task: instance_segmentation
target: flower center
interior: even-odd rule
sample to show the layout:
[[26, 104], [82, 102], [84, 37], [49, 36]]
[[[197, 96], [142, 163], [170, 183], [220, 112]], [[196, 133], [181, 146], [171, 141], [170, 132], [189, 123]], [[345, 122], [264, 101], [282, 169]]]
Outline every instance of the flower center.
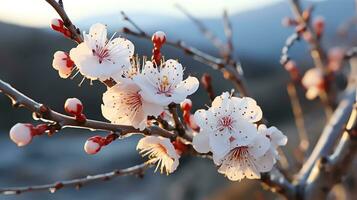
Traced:
[[241, 147], [237, 147], [232, 150], [231, 154], [229, 159], [231, 160], [235, 159], [233, 160], [238, 160], [247, 159], [249, 155], [248, 148], [249, 147], [243, 146]]
[[221, 131], [222, 131], [227, 128], [230, 130], [233, 130], [233, 122], [234, 124], [235, 120], [233, 120], [233, 118], [229, 116], [225, 116], [221, 118], [218, 122], [218, 130]]
[[171, 86], [169, 81], [168, 76], [164, 75], [162, 78], [162, 79], [159, 84], [158, 90], [158, 94], [164, 94], [168, 97], [172, 96], [171, 95]]
[[92, 49], [92, 51], [93, 55], [97, 57], [98, 59], [99, 64], [101, 64], [103, 61], [105, 59], [109, 61], [111, 61], [110, 56], [109, 50], [105, 48], [101, 47], [100, 48], [97, 44], [96, 47], [96, 49]]
[[136, 111], [142, 106], [142, 102], [141, 95], [137, 92], [133, 93], [131, 93], [124, 97], [123, 100], [125, 104], [126, 105], [128, 106], [130, 111]]

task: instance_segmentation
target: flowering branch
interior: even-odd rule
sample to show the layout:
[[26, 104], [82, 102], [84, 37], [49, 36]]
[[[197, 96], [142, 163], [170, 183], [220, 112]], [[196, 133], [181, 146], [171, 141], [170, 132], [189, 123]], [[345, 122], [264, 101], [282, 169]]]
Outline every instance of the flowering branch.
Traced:
[[49, 192], [54, 193], [60, 189], [65, 188], [63, 187], [73, 186], [77, 189], [79, 189], [85, 184], [96, 181], [104, 181], [109, 180], [115, 177], [121, 176], [134, 175], [142, 176], [144, 172], [150, 165], [143, 163], [144, 164], [137, 165], [127, 168], [123, 169], [119, 169], [109, 172], [101, 174], [93, 175], [89, 175], [83, 178], [75, 179], [64, 181], [58, 181], [54, 183], [42, 185], [38, 185], [22, 187], [20, 187], [0, 188], [0, 194], [11, 195], [18, 194], [35, 191], [46, 190], [51, 191]]
[[18, 91], [10, 85], [4, 81], [0, 80], [0, 91], [6, 95], [10, 98], [14, 107], [24, 107], [32, 112], [36, 113], [36, 117], [40, 118], [41, 120], [49, 123], [53, 123], [56, 130], [68, 127], [73, 128], [77, 128], [91, 130], [110, 131], [118, 134], [122, 136], [131, 133], [141, 133], [145, 135], [159, 135], [170, 138], [175, 138], [176, 134], [165, 130], [157, 126], [152, 126], [145, 129], [141, 131], [131, 126], [117, 125], [99, 121], [88, 119], [84, 122], [79, 122], [73, 117], [68, 116], [57, 112], [52, 110], [48, 107], [35, 101]]
[[[215, 69], [219, 69], [223, 74], [226, 79], [231, 81], [240, 93], [244, 96], [249, 96], [248, 91], [244, 83], [243, 77], [240, 68], [240, 64], [235, 61], [231, 59], [227, 62], [223, 59], [215, 57], [211, 55], [201, 51], [193, 47], [187, 45], [187, 44], [180, 40], [176, 42], [168, 40], [166, 40], [166, 44], [167, 44], [181, 50], [185, 53], [190, 56], [194, 59]], [[144, 39], [151, 40], [151, 36], [145, 32], [140, 29], [137, 32], [125, 27], [122, 30], [123, 33]], [[124, 19], [128, 19], [127, 21], [132, 24], [134, 22], [124, 13]], [[137, 25], [133, 25], [134, 27], [138, 27]]]
[[[312, 8], [307, 10], [309, 11], [306, 12], [308, 16], [304, 16], [299, 0], [290, 0], [290, 2], [291, 8], [296, 17], [299, 24], [298, 30], [309, 35], [309, 39], [307, 41], [310, 46], [310, 52], [311, 56], [313, 59], [315, 67], [319, 69], [323, 72], [325, 79], [329, 73], [326, 68], [326, 55], [322, 48], [320, 44], [319, 38], [315, 32], [313, 30], [309, 22], [312, 9]], [[319, 94], [320, 99], [324, 106], [326, 115], [328, 119], [330, 117], [332, 113], [333, 107], [330, 97], [328, 95], [326, 88], [325, 89], [320, 91]]]
[[[202, 33], [217, 49], [221, 51], [221, 50], [225, 49], [225, 46], [221, 40], [211, 31], [199, 20], [197, 19], [192, 15], [183, 7], [179, 4], [175, 4], [176, 8], [179, 10], [196, 25]], [[223, 57], [223, 54], [222, 55]]]
[[82, 37], [79, 29], [72, 23], [70, 19], [67, 15], [64, 9], [62, 1], [58, 2], [57, 2], [54, 0], [46, 0], [48, 4], [50, 4], [56, 11], [64, 22], [64, 26], [71, 32], [71, 39], [75, 40], [78, 43], [84, 42]]

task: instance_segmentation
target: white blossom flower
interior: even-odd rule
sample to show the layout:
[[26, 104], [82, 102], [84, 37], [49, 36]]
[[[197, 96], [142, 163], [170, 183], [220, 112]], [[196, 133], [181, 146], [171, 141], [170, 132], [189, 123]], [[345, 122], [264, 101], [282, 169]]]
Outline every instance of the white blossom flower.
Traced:
[[[270, 141], [270, 147], [268, 151], [266, 152], [264, 156], [268, 159], [273, 161], [273, 163], [274, 165], [279, 158], [279, 155], [277, 149], [280, 146], [285, 146], [288, 140], [287, 138], [280, 130], [273, 126], [268, 128], [263, 124], [262, 124], [258, 126], [258, 132], [263, 135], [267, 137]], [[269, 166], [267, 166], [266, 171], [270, 171], [273, 165]]]
[[143, 156], [148, 156], [149, 160], [148, 163], [154, 164], [155, 162], [157, 165], [155, 171], [160, 168], [160, 173], [166, 172], [166, 175], [175, 171], [179, 164], [179, 160], [180, 156], [179, 155], [176, 151], [173, 145], [169, 139], [159, 136], [146, 136], [139, 141], [137, 146], [137, 150], [140, 150], [140, 154]]
[[130, 125], [143, 131], [147, 123], [147, 116], [157, 116], [161, 114], [164, 110], [163, 106], [153, 103], [145, 101], [140, 93], [140, 88], [136, 84], [127, 82], [128, 83], [118, 83], [114, 86], [110, 88], [103, 94], [103, 98], [102, 113], [104, 117], [113, 123], [117, 124]]
[[74, 66], [74, 64], [73, 62], [70, 58], [68, 54], [68, 53], [62, 51], [58, 51], [56, 52], [55, 52], [52, 64], [53, 68], [57, 70], [59, 74], [60, 77], [66, 79], [64, 78], [68, 78], [71, 74], [73, 70]]
[[165, 62], [159, 66], [155, 66], [151, 61], [147, 61], [141, 73], [133, 78], [134, 82], [143, 90], [140, 92], [145, 100], [163, 105], [165, 106], [172, 102], [179, 103], [183, 101], [189, 95], [193, 94], [197, 90], [199, 85], [199, 81], [194, 77], [189, 76], [187, 79], [183, 80], [183, 70], [182, 65], [178, 62], [174, 60], [170, 59]]
[[266, 156], [266, 153], [270, 147], [270, 143], [268, 138], [261, 134], [257, 134], [253, 141], [249, 144], [245, 146], [242, 146], [237, 143], [237, 140], [233, 140], [230, 145], [230, 151], [216, 164], [221, 164], [220, 169], [219, 167], [218, 172], [226, 175], [229, 180], [235, 181], [239, 181], [246, 177], [246, 178], [251, 179], [260, 179], [260, 172], [265, 172], [270, 171], [274, 163], [272, 159]]
[[83, 33], [84, 41], [70, 51], [70, 56], [76, 65], [82, 75], [89, 79], [94, 80], [98, 79], [101, 80], [105, 80], [122, 73], [123, 69], [127, 68], [131, 65], [130, 60], [134, 53], [134, 45], [128, 40], [124, 38], [117, 38], [113, 39], [114, 36], [108, 40], [107, 37], [107, 29], [105, 25], [98, 23], [91, 26], [89, 34]]
[[250, 144], [257, 135], [257, 127], [252, 123], [260, 120], [262, 116], [262, 112], [260, 108], [252, 98], [246, 97], [245, 98], [231, 97], [229, 93], [225, 92], [220, 96], [216, 97], [212, 103], [212, 107], [207, 110], [199, 110], [195, 112], [194, 117], [195, 121], [200, 128], [200, 132], [193, 137], [193, 146], [198, 152], [205, 153], [212, 151], [215, 162], [217, 162], [215, 158], [219, 158], [227, 154], [230, 150], [230, 143], [234, 140], [240, 146], [245, 146]]
[[323, 74], [320, 69], [316, 68], [311, 68], [313, 69], [310, 69], [306, 72], [305, 73], [302, 79], [302, 83], [303, 85], [307, 90], [306, 94], [306, 98], [311, 100], [316, 98], [323, 89], [324, 85], [324, 81]]

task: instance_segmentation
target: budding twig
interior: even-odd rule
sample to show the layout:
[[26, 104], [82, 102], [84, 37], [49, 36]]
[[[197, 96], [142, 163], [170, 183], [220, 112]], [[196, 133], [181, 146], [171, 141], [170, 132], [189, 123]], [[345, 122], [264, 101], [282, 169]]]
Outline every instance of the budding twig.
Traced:
[[211, 102], [214, 100], [215, 96], [212, 84], [212, 78], [208, 73], [204, 73], [201, 78], [201, 83], [205, 89], [208, 95]]
[[10, 85], [0, 79], [0, 91], [9, 97], [12, 101], [12, 105], [15, 107], [24, 107], [29, 110], [35, 113], [39, 119], [46, 122], [55, 124], [58, 130], [66, 127], [93, 130], [110, 131], [122, 135], [122, 136], [131, 133], [141, 133], [147, 135], [159, 135], [165, 137], [171, 138], [175, 138], [176, 134], [163, 129], [157, 126], [152, 126], [140, 131], [131, 126], [111, 124], [105, 122], [88, 119], [84, 122], [79, 122], [73, 117], [68, 116], [57, 112], [52, 110], [48, 107], [35, 101], [18, 91]]
[[[287, 84], [287, 89], [289, 96], [293, 113], [296, 126], [299, 136], [299, 150], [303, 155], [308, 150], [309, 144], [309, 139], [306, 131], [303, 114], [301, 106], [299, 99], [297, 95], [296, 86], [293, 82], [291, 82]], [[303, 158], [299, 161], [303, 162]]]
[[204, 36], [220, 51], [226, 48], [223, 42], [211, 31], [199, 20], [197, 19], [191, 14], [182, 6], [179, 4], [175, 4], [176, 8], [179, 10], [196, 25]]
[[64, 9], [62, 1], [61, 2], [57, 2], [54, 0], [46, 0], [56, 11], [59, 15], [63, 21], [66, 27], [72, 34], [72, 39], [79, 43], [83, 42], [83, 39], [80, 33], [79, 28], [78, 30], [67, 15]]
[[[177, 42], [166, 40], [166, 44], [174, 47], [181, 50], [185, 53], [190, 56], [194, 59], [215, 69], [220, 70], [226, 79], [231, 81], [242, 96], [249, 96], [249, 94], [244, 81], [241, 68], [240, 63], [236, 61], [231, 59], [227, 61], [223, 59], [219, 58], [213, 56], [188, 45], [182, 41], [178, 40]], [[137, 32], [130, 29], [125, 26], [122, 30], [123, 33], [144, 39], [151, 40], [151, 36], [145, 32], [140, 32], [142, 31]], [[131, 24], [134, 20], [126, 20]], [[125, 16], [130, 19], [127, 15]]]
[[178, 132], [179, 137], [180, 136], [184, 136], [186, 133], [185, 129], [178, 115], [177, 110], [177, 105], [175, 103], [171, 103], [170, 105], [169, 103], [168, 109], [169, 107], [169, 111], [172, 115], [172, 117], [174, 121], [175, 127]]
[[[310, 52], [311, 56], [313, 59], [315, 67], [320, 69], [324, 74], [325, 79], [327, 78], [328, 72], [326, 66], [326, 55], [321, 46], [320, 41], [317, 37], [316, 33], [315, 33], [311, 27], [310, 23], [305, 19], [310, 17], [305, 17], [304, 18], [302, 9], [299, 0], [290, 0], [290, 3], [292, 10], [296, 17], [298, 21], [299, 25], [303, 27], [302, 31], [311, 35], [311, 38], [307, 41], [310, 46]], [[331, 116], [333, 110], [331, 100], [328, 93], [327, 92], [326, 88], [318, 93], [321, 101], [324, 106], [327, 119]], [[311, 14], [311, 9], [307, 12], [310, 16]]]
[[93, 175], [89, 175], [83, 178], [69, 180], [65, 181], [61, 181], [49, 184], [20, 187], [0, 188], [0, 194], [10, 195], [19, 194], [27, 192], [36, 191], [47, 190], [53, 193], [60, 189], [65, 188], [63, 187], [73, 186], [79, 189], [85, 184], [96, 181], [104, 181], [109, 180], [115, 177], [121, 176], [134, 175], [142, 176], [142, 175], [146, 169], [150, 166], [145, 163], [142, 164], [133, 166], [128, 168], [115, 170], [110, 172], [101, 174]]

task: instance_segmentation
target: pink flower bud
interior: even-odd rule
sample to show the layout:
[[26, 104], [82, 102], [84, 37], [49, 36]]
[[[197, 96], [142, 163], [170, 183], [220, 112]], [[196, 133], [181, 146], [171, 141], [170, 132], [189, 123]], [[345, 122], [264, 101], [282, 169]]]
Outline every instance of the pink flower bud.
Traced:
[[73, 70], [74, 66], [74, 63], [70, 58], [68, 54], [68, 53], [62, 51], [59, 51], [55, 52], [52, 64], [53, 68], [57, 70], [59, 74], [60, 77], [66, 79], [64, 78], [68, 78], [71, 74]]
[[185, 99], [184, 101], [180, 103], [180, 106], [182, 110], [186, 111], [190, 111], [192, 107], [192, 101], [189, 99]]
[[329, 69], [334, 72], [339, 71], [342, 66], [342, 63], [345, 53], [344, 49], [337, 47], [335, 47], [328, 51], [328, 57], [329, 61], [328, 66]]
[[30, 143], [32, 139], [33, 135], [32, 136], [33, 125], [31, 124], [17, 123], [10, 129], [10, 133], [9, 133], [11, 140], [19, 146], [19, 147], [24, 146]]
[[65, 36], [69, 38], [71, 38], [71, 32], [64, 26], [64, 22], [60, 19], [52, 19], [51, 22], [51, 28], [56, 31], [61, 33]]
[[70, 114], [75, 116], [79, 116], [81, 115], [83, 111], [83, 107], [82, 103], [79, 99], [75, 98], [68, 98], [65, 103], [64, 107], [66, 112]]
[[96, 139], [93, 139], [96, 137], [91, 137], [93, 138], [90, 138], [85, 142], [84, 149], [86, 153], [91, 155], [95, 154], [99, 152], [101, 148], [101, 146]]
[[298, 24], [297, 21], [289, 17], [284, 17], [282, 20], [282, 25], [285, 27], [293, 26]]
[[313, 22], [313, 27], [316, 34], [318, 38], [321, 37], [322, 34], [324, 30], [325, 25], [325, 21], [323, 17], [321, 16], [319, 16], [315, 18]]
[[161, 45], [164, 44], [166, 41], [166, 34], [162, 31], [159, 31], [155, 32], [152, 36], [152, 40], [154, 44], [155, 46], [155, 44], [159, 46], [163, 46]]
[[56, 31], [60, 31], [61, 32], [64, 27], [63, 21], [61, 19], [57, 19], [55, 18], [51, 20], [51, 28]]

